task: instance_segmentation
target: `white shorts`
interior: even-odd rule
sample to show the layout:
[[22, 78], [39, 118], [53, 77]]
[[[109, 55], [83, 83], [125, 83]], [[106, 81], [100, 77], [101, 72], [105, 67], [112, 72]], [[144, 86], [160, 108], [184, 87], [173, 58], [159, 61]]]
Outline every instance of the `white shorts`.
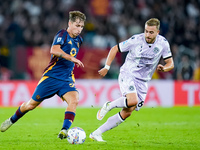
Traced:
[[137, 93], [138, 97], [138, 101], [137, 106], [135, 109], [137, 111], [139, 111], [141, 107], [142, 107], [145, 100], [148, 88], [147, 82], [141, 81], [132, 77], [131, 76], [124, 73], [120, 73], [118, 79], [119, 84], [120, 88], [120, 90], [122, 94], [124, 97], [129, 93]]

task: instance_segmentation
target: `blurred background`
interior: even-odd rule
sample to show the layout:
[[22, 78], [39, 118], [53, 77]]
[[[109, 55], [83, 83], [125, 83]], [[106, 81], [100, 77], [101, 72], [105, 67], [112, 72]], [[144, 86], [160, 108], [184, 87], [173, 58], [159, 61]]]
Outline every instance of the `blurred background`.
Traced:
[[[105, 78], [100, 80], [98, 70], [104, 66], [106, 57], [111, 47], [129, 38], [134, 34], [144, 32], [144, 25], [147, 20], [153, 17], [157, 18], [161, 21], [160, 34], [166, 37], [170, 44], [175, 64], [175, 68], [172, 71], [165, 73], [154, 72], [153, 76], [153, 80], [149, 82], [149, 88], [144, 105], [152, 107], [157, 106], [169, 107], [176, 106], [200, 106], [200, 0], [103, 0], [0, 0], [0, 107], [8, 107], [19, 106], [25, 101], [29, 100], [43, 72], [50, 60], [50, 48], [55, 34], [61, 29], [67, 28], [69, 11], [78, 10], [86, 14], [87, 20], [85, 23], [85, 28], [81, 34], [84, 41], [77, 56], [84, 64], [85, 68], [79, 68], [75, 67], [74, 72], [76, 80], [76, 87], [79, 92], [79, 106], [91, 107], [96, 106], [102, 106], [106, 100], [112, 101], [121, 96], [117, 79], [120, 67], [124, 61], [126, 53], [118, 53], [108, 73]], [[49, 99], [52, 101], [46, 100], [40, 105], [43, 107], [66, 107], [57, 95]], [[162, 58], [159, 63], [164, 63]]]
[[[107, 55], [110, 48], [116, 44], [131, 37], [134, 34], [144, 32], [144, 22], [150, 18], [155, 17], [161, 21], [160, 34], [166, 37], [170, 44], [175, 64], [175, 70], [164, 74], [155, 72], [152, 79], [192, 80], [200, 81], [200, 0], [165, 0], [161, 1], [157, 0], [0, 0], [0, 80], [39, 80], [42, 74], [44, 69], [50, 61], [50, 47], [54, 36], [59, 30], [67, 27], [68, 15], [70, 10], [79, 10], [87, 15], [87, 20], [85, 24], [85, 28], [81, 35], [84, 41], [79, 53], [77, 57], [82, 60], [85, 65], [85, 69], [76, 68], [74, 69], [76, 79], [96, 79], [100, 78], [97, 72], [104, 64]], [[126, 54], [118, 54], [106, 78], [113, 79], [117, 79], [120, 67], [124, 60]]]

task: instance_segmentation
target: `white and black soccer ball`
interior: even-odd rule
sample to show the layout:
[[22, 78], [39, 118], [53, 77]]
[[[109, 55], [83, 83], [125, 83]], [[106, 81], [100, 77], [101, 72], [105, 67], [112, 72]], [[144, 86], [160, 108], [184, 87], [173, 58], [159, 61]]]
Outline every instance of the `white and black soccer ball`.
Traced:
[[84, 143], [86, 138], [86, 134], [84, 130], [82, 128], [78, 127], [74, 127], [68, 130], [67, 139], [70, 144], [83, 144]]

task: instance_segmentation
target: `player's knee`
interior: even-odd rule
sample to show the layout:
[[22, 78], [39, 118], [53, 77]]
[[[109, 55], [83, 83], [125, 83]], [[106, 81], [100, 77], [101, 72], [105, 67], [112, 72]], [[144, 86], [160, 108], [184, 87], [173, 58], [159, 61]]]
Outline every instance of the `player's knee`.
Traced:
[[128, 107], [136, 106], [138, 102], [138, 99], [137, 99], [130, 97], [128, 99], [127, 97], [128, 104], [127, 102]]
[[71, 104], [72, 105], [77, 106], [78, 104], [78, 99], [75, 99], [70, 102]]
[[77, 106], [79, 102], [79, 100], [77, 98], [75, 101], [75, 105]]

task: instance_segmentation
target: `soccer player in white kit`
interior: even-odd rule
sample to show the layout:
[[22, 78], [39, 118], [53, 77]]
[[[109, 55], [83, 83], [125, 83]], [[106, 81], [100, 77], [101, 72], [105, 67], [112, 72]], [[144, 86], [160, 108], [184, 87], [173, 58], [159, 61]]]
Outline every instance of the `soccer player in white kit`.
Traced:
[[[99, 141], [104, 141], [101, 136], [104, 132], [109, 130], [117, 126], [122, 123], [125, 119], [129, 117], [134, 110], [138, 111], [143, 105], [147, 93], [148, 87], [147, 83], [150, 81], [153, 74], [156, 69], [161, 72], [165, 72], [169, 71], [175, 67], [173, 62], [172, 55], [168, 41], [164, 37], [159, 34], [160, 21], [156, 18], [152, 18], [145, 22], [145, 28], [144, 33], [138, 34], [133, 36], [127, 40], [120, 43], [111, 48], [106, 61], [105, 67], [99, 70], [99, 74], [104, 77], [107, 73], [113, 60], [118, 52], [128, 52], [124, 64], [121, 66], [118, 80], [122, 96], [115, 100], [111, 102], [106, 102], [101, 109], [97, 112], [97, 119], [101, 121], [108, 111], [114, 108], [123, 108], [120, 112], [111, 117], [102, 125], [98, 129], [91, 133], [89, 137], [94, 140]], [[163, 57], [165, 64], [158, 64], [161, 57]]]

